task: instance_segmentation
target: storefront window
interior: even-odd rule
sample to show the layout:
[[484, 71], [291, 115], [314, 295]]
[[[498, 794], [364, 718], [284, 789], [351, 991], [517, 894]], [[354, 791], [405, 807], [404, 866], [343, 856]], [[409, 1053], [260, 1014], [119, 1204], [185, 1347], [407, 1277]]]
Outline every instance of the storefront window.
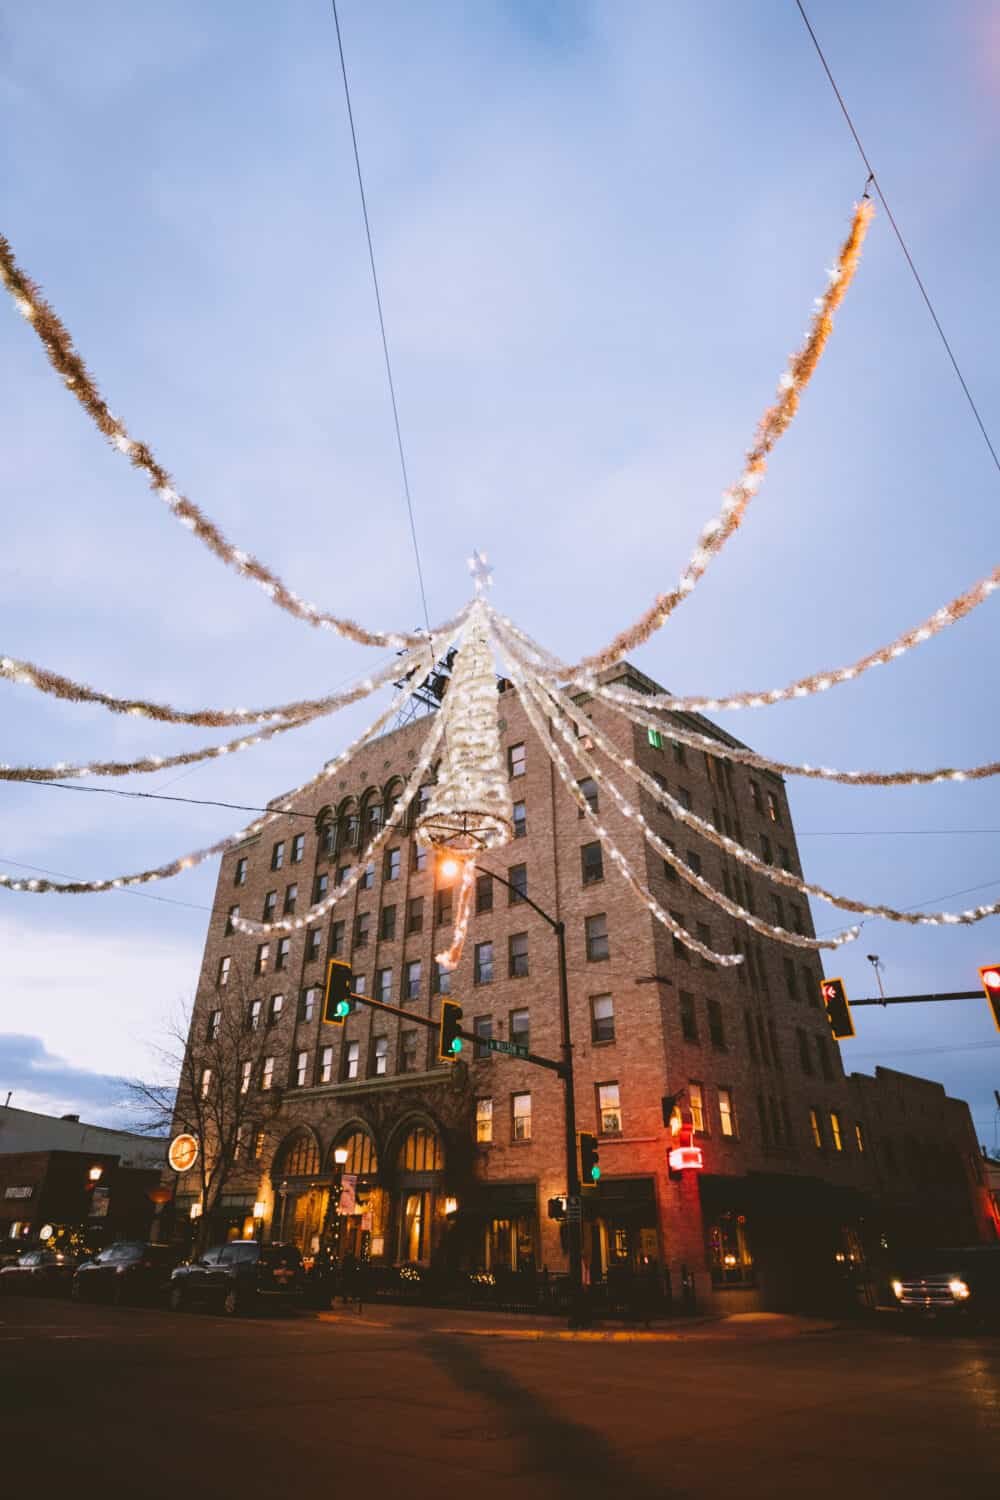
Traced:
[[724, 1212], [708, 1230], [711, 1272], [713, 1284], [723, 1286], [729, 1285], [742, 1286], [753, 1285], [755, 1280], [752, 1255], [750, 1250], [747, 1232], [746, 1217], [733, 1211]]

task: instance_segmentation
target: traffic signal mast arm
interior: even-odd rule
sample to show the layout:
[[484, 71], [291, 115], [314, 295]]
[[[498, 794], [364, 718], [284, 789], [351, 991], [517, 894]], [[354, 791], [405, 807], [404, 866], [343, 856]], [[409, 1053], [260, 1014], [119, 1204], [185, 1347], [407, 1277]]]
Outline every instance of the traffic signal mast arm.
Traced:
[[982, 999], [983, 992], [980, 988], [974, 991], [931, 993], [900, 996], [892, 996], [857, 999], [849, 1002], [852, 1009], [861, 1006], [883, 1006], [895, 1004], [949, 1001], [968, 999]]

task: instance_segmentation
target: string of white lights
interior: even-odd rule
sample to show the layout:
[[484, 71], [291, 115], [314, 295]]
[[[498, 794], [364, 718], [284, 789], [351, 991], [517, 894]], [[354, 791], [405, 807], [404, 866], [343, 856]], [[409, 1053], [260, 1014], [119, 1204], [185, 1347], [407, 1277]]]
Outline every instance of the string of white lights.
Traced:
[[688, 948], [711, 963], [724, 967], [734, 967], [745, 961], [742, 954], [721, 954], [702, 943], [658, 903], [638, 877], [600, 818], [594, 813], [572, 774], [562, 753], [548, 731], [544, 716], [538, 712], [532, 693], [515, 658], [508, 656], [498, 641], [507, 672], [514, 684], [533, 730], [552, 760], [561, 779], [583, 813], [595, 828], [610, 857], [630, 887], [650, 912], [668, 931]]
[[453, 857], [460, 865], [460, 874], [452, 940], [448, 948], [435, 955], [437, 963], [444, 969], [450, 971], [456, 967], [463, 952], [473, 908], [473, 895], [476, 878], [475, 855], [464, 857], [453, 853]]
[[246, 842], [293, 808], [293, 800], [322, 781], [333, 776], [402, 709], [420, 686], [420, 678], [415, 676], [348, 747], [305, 782], [284, 797], [280, 806], [232, 835], [228, 836], [201, 850], [194, 851], [166, 864], [139, 872], [103, 880], [87, 881], [57, 881], [46, 879], [25, 879], [0, 871], [0, 886], [14, 891], [33, 893], [86, 894], [128, 887], [169, 878]]

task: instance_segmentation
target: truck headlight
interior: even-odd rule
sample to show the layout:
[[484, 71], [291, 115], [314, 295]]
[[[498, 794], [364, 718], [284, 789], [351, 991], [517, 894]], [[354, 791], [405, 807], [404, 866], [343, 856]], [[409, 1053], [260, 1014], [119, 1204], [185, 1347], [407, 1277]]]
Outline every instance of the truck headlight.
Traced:
[[893, 1279], [890, 1284], [893, 1295], [898, 1299], [902, 1299], [904, 1292], [903, 1283], [897, 1279]]
[[956, 1278], [949, 1281], [949, 1289], [953, 1296], [957, 1300], [966, 1300], [970, 1295], [970, 1289], [965, 1281], [959, 1278]]

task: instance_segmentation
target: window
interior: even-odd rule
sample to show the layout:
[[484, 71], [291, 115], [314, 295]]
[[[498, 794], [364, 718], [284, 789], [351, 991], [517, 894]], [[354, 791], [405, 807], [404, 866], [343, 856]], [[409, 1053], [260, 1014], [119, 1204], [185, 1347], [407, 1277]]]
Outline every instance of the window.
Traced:
[[290, 861], [293, 864], [301, 863], [304, 857], [305, 839], [305, 834], [297, 834], [292, 840]]
[[365, 833], [367, 841], [373, 839], [381, 831], [383, 820], [383, 810], [381, 804], [376, 801], [370, 803], [365, 810]]
[[662, 751], [663, 747], [661, 731], [648, 727], [647, 732], [648, 742], [650, 746], [657, 750]]
[[780, 896], [775, 893], [771, 893], [770, 897], [773, 925], [784, 928], [785, 924], [785, 919], [782, 900]]
[[800, 969], [800, 973], [809, 1005], [818, 1008], [820, 1003], [819, 981], [806, 966], [802, 965]]
[[807, 1034], [803, 1028], [796, 1028], [796, 1034], [801, 1068], [804, 1074], [811, 1077], [814, 1073]]
[[520, 1009], [510, 1012], [510, 1027], [509, 1038], [511, 1042], [526, 1048], [530, 1048], [530, 1026], [529, 1011], [525, 1009]]
[[252, 1061], [247, 1060], [242, 1063], [241, 1068], [240, 1092], [243, 1096], [249, 1092], [252, 1075]]
[[718, 1094], [721, 1135], [725, 1138], [736, 1139], [736, 1120], [731, 1091], [727, 1088], [719, 1087]]
[[400, 1039], [400, 1071], [405, 1073], [418, 1071], [418, 1034], [414, 1028], [401, 1032]]
[[787, 955], [783, 960], [785, 982], [787, 991], [790, 997], [797, 1001], [801, 998], [798, 986], [795, 965]]
[[263, 975], [267, 973], [270, 947], [269, 943], [265, 943], [257, 946], [254, 971], [256, 975]]
[[[677, 882], [679, 878], [676, 867], [667, 858], [663, 858], [663, 872], [665, 879], [671, 882]], [[672, 853], [675, 853], [675, 847], [671, 841], [667, 840], [666, 842], [670, 848]]]
[[523, 776], [526, 771], [526, 747], [524, 742], [508, 747], [508, 762], [509, 776], [513, 778]]
[[422, 872], [427, 869], [429, 849], [424, 845], [418, 844], [414, 844], [413, 853], [413, 861], [415, 872]]
[[759, 812], [763, 812], [763, 806], [760, 787], [756, 781], [751, 779], [749, 783], [752, 803], [755, 809]]
[[841, 1128], [840, 1116], [837, 1112], [831, 1111], [829, 1116], [832, 1138], [835, 1152], [843, 1152], [844, 1149]]
[[213, 1011], [209, 1014], [206, 1031], [206, 1041], [211, 1042], [218, 1038], [221, 1026], [222, 1012], [218, 1009]]
[[[674, 957], [685, 963], [690, 963], [690, 951], [678, 933], [673, 933], [672, 938], [672, 945]], [[679, 927], [684, 928], [684, 918], [681, 913], [671, 910], [670, 915]]]
[[752, 1061], [756, 1062], [758, 1058], [757, 1045], [751, 1013], [747, 1009], [744, 1013], [747, 1042], [748, 1051]]
[[283, 1008], [284, 996], [280, 994], [275, 994], [271, 996], [269, 1010], [269, 1025], [273, 1025], [277, 1023], [280, 1018]]
[[225, 987], [228, 983], [231, 964], [231, 958], [228, 956], [223, 956], [220, 960], [217, 978], [217, 983], [218, 987]]
[[855, 1122], [855, 1136], [858, 1153], [863, 1153], [865, 1149], [865, 1141], [863, 1127], [861, 1122]]
[[347, 1044], [345, 1051], [345, 1078], [349, 1080], [358, 1079], [360, 1043], [356, 1041], [352, 1041]]
[[352, 974], [351, 987], [353, 992], [360, 995], [367, 994], [366, 980], [366, 976], [362, 974]]
[[476, 879], [476, 914], [490, 912], [493, 907], [493, 881], [491, 875], [479, 875]]
[[395, 939], [396, 917], [396, 905], [391, 905], [382, 907], [380, 923], [380, 938], [384, 941], [391, 941]]
[[697, 1043], [699, 1039], [696, 1010], [695, 997], [692, 992], [680, 991], [679, 996], [681, 1028], [683, 1039], [688, 1042]]
[[364, 891], [371, 890], [374, 885], [375, 868], [373, 862], [369, 862], [366, 866], [363, 874], [359, 883], [359, 889]]
[[[710, 949], [712, 941], [710, 929], [707, 924], [698, 921], [695, 928], [695, 934], [699, 942], [705, 947]], [[712, 969], [715, 967], [711, 960], [702, 955], [701, 961], [702, 967]]]
[[476, 1099], [476, 1144], [490, 1144], [493, 1139], [493, 1101], [491, 1097], [481, 1097]]
[[767, 814], [771, 822], [780, 826], [782, 821], [779, 802], [773, 792], [769, 791], [766, 793], [767, 799]]
[[422, 974], [422, 965], [420, 959], [407, 962], [405, 969], [405, 1000], [410, 1001], [419, 999]]
[[760, 838], [762, 857], [765, 863], [770, 866], [774, 864], [773, 849], [769, 837], [761, 833]]
[[336, 885], [339, 887], [345, 884], [352, 874], [352, 866], [348, 865], [343, 865], [336, 868]]
[[453, 919], [453, 891], [451, 887], [440, 889], [436, 892], [436, 926], [451, 926]]
[[[329, 887], [329, 878], [328, 873], [317, 874], [314, 880], [313, 885], [312, 905], [316, 905], [323, 901], [327, 895]], [[341, 872], [338, 871], [337, 885], [341, 884]]]
[[603, 868], [602, 847], [599, 841], [581, 846], [581, 859], [582, 881], [585, 886], [603, 880]]
[[271, 870], [277, 870], [283, 867], [285, 851], [285, 841], [279, 841], [273, 847], [271, 861]]
[[370, 929], [370, 915], [366, 913], [357, 913], [355, 920], [354, 943], [355, 948], [367, 947], [369, 941]]
[[206, 1067], [202, 1069], [200, 1091], [202, 1100], [207, 1098], [211, 1087], [212, 1075], [212, 1068]]
[[783, 1071], [783, 1065], [781, 1051], [778, 1042], [776, 1029], [774, 1021], [772, 1017], [768, 1017], [768, 1031], [770, 1042], [771, 1054], [778, 1071]]
[[475, 945], [474, 983], [480, 985], [492, 982], [493, 978], [493, 942], [484, 942]]
[[374, 1072], [376, 1076], [384, 1076], [387, 1072], [388, 1048], [389, 1043], [387, 1036], [382, 1035], [374, 1038], [373, 1053]]
[[706, 1134], [706, 1120], [705, 1116], [702, 1084], [695, 1082], [689, 1082], [688, 1089], [688, 1101], [691, 1112], [693, 1128], [698, 1133]]
[[613, 997], [609, 994], [591, 997], [591, 1033], [593, 1042], [612, 1042], [615, 1038], [615, 1031]]
[[306, 1023], [311, 1022], [315, 1017], [319, 1002], [320, 990], [316, 987], [312, 987], [303, 991], [300, 1001], [299, 1021]]
[[[332, 820], [325, 823], [320, 830], [320, 853], [328, 858], [332, 858], [336, 852], [339, 824]], [[293, 845], [293, 863], [294, 861], [294, 843]]]
[[779, 857], [781, 866], [784, 870], [794, 873], [790, 851], [784, 846], [780, 846]]
[[817, 1034], [815, 1041], [817, 1053], [823, 1078], [827, 1081], [832, 1081], [834, 1075], [832, 1067], [826, 1038]]
[[275, 965], [275, 971], [282, 971], [287, 965], [290, 953], [291, 939], [286, 937], [279, 940], [277, 949]]
[[401, 849], [397, 847], [386, 851], [384, 866], [385, 870], [385, 880], [395, 881], [400, 877], [401, 869]]
[[617, 1082], [597, 1084], [599, 1132], [606, 1135], [620, 1135], [622, 1131], [622, 1124], [619, 1086]]
[[819, 1118], [817, 1111], [813, 1107], [809, 1111], [809, 1118], [812, 1138], [816, 1148], [822, 1150], [823, 1146], [823, 1142]]
[[509, 883], [511, 888], [509, 892], [509, 905], [517, 904], [528, 894], [528, 883], [527, 868], [525, 864], [520, 864], [510, 868], [508, 872]]
[[255, 1031], [259, 1029], [260, 1025], [262, 1009], [262, 1000], [256, 999], [250, 1004], [248, 1015], [248, 1030]]
[[[577, 784], [591, 812], [596, 814], [599, 810], [599, 795], [596, 781], [588, 777], [580, 780]], [[580, 807], [579, 812], [580, 817], [584, 817], [584, 811]]]
[[517, 1141], [527, 1141], [531, 1139], [531, 1093], [519, 1093], [512, 1096], [512, 1140]]
[[235, 920], [240, 916], [240, 909], [239, 905], [234, 905], [229, 909], [224, 930], [224, 936], [228, 936], [232, 935], [235, 929]]
[[792, 930], [799, 935], [805, 935], [802, 910], [795, 903], [789, 902], [789, 908]]
[[442, 995], [449, 995], [451, 987], [451, 971], [444, 967], [435, 959], [433, 980], [434, 984], [434, 993]]
[[236, 863], [234, 874], [234, 886], [242, 886], [246, 883], [248, 872], [248, 861], [246, 857], [241, 857]]
[[523, 800], [513, 803], [513, 816], [514, 836], [516, 839], [525, 837], [527, 833], [526, 804]]
[[486, 1044], [492, 1037], [492, 1016], [481, 1016], [474, 1018], [473, 1022], [474, 1052], [474, 1059], [489, 1059], [492, 1055], [492, 1051]]
[[679, 785], [676, 790], [676, 799], [685, 810], [692, 811], [692, 800], [690, 792], [688, 788]]
[[509, 940], [509, 977], [514, 978], [528, 977], [529, 972], [529, 960], [528, 937], [527, 933], [512, 934]]
[[713, 999], [708, 999], [707, 1004], [709, 1035], [712, 1047], [720, 1051], [725, 1051], [726, 1047], [723, 1018], [720, 1001]]
[[305, 957], [307, 962], [312, 962], [318, 960], [321, 954], [322, 933], [320, 928], [308, 929], [306, 940], [306, 950]]
[[325, 1046], [320, 1050], [319, 1069], [319, 1082], [322, 1084], [331, 1083], [333, 1074], [333, 1046]]
[[297, 1054], [294, 1079], [294, 1087], [306, 1087], [309, 1056], [308, 1051], [301, 1051]]
[[345, 950], [345, 920], [337, 920], [332, 923], [331, 928], [330, 951], [333, 956], [342, 956]]
[[273, 1055], [264, 1058], [262, 1067], [261, 1088], [266, 1091], [272, 1089], [275, 1058]]
[[287, 915], [295, 913], [298, 893], [298, 887], [297, 883], [291, 883], [286, 887], [283, 904], [283, 914]]
[[266, 1141], [266, 1132], [262, 1130], [256, 1130], [253, 1141], [253, 1160], [259, 1160], [262, 1158]]
[[409, 899], [407, 911], [407, 934], [414, 934], [422, 931], [423, 923], [423, 897], [417, 897]]
[[600, 913], [585, 918], [586, 957], [590, 961], [596, 961], [609, 959], [609, 949], [607, 919], [606, 913]]
[[392, 1003], [392, 984], [393, 972], [392, 968], [382, 968], [376, 972], [376, 998], [387, 1004]]
[[758, 1093], [756, 1097], [756, 1102], [761, 1141], [766, 1149], [771, 1145], [771, 1130], [767, 1111], [766, 1102], [763, 1095]]

